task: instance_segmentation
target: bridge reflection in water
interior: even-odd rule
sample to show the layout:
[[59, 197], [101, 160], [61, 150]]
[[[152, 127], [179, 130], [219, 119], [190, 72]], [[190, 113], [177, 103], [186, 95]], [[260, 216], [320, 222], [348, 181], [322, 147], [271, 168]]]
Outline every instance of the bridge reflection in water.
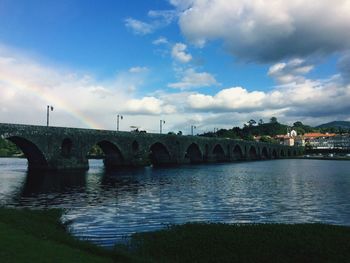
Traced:
[[273, 144], [222, 138], [211, 138], [196, 136], [188, 136], [153, 134], [142, 133], [70, 128], [25, 125], [9, 124], [0, 124], [0, 136], [16, 144], [23, 152], [28, 161], [29, 170], [65, 170], [78, 169], [85, 170], [89, 169], [88, 158], [88, 153], [94, 145], [98, 145], [104, 153], [104, 163], [106, 168], [147, 166], [151, 164], [156, 165], [167, 165], [197, 163], [207, 163], [274, 159], [295, 157], [302, 154], [303, 148]]

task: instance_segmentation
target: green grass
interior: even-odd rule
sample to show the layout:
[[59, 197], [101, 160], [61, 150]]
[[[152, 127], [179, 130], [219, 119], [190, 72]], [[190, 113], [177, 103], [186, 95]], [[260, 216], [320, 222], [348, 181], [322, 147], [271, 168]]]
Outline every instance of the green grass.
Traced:
[[107, 250], [88, 243], [76, 240], [66, 232], [65, 228], [59, 221], [61, 210], [34, 211], [0, 208], [0, 263], [15, 262], [146, 262], [165, 262], [169, 263], [178, 262], [184, 263], [207, 262], [231, 263], [238, 262], [242, 263], [251, 262], [287, 263], [292, 262], [323, 263], [350, 262], [350, 227], [345, 227], [316, 224], [294, 225], [262, 224], [248, 225], [208, 224], [186, 224], [179, 226], [171, 226], [163, 230], [147, 233], [135, 234], [127, 245], [119, 246], [112, 250]]
[[88, 263], [117, 262], [136, 262], [128, 256], [98, 247], [89, 243], [76, 240], [66, 232], [65, 228], [60, 222], [61, 211], [57, 210], [37, 211], [0, 208], [0, 263], [13, 262], [84, 262]]
[[150, 233], [136, 234], [126, 249], [145, 259], [151, 259], [157, 262], [192, 262], [221, 262], [238, 262], [242, 263], [249, 262], [279, 262], [283, 263], [294, 262], [320, 263], [325, 262], [350, 262], [350, 227], [343, 227], [318, 224], [292, 225], [265, 224], [247, 225], [208, 224], [190, 224], [172, 226], [164, 230]]

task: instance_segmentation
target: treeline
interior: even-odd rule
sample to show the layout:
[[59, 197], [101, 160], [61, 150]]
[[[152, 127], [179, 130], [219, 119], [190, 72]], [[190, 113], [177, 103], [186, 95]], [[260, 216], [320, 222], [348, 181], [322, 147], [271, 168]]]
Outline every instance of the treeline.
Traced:
[[22, 153], [20, 149], [13, 143], [7, 140], [3, 139], [0, 136], [0, 157], [6, 157], [17, 156], [22, 155]]
[[238, 127], [234, 127], [231, 129], [219, 129], [216, 131], [200, 134], [200, 136], [211, 137], [220, 137], [236, 139], [250, 140], [254, 140], [254, 136], [261, 136], [260, 141], [269, 142], [273, 143], [276, 142], [272, 137], [279, 135], [286, 134], [292, 130], [296, 131], [298, 135], [302, 135], [306, 133], [314, 132], [329, 133], [334, 133], [341, 134], [350, 132], [350, 129], [346, 129], [339, 127], [317, 128], [312, 127], [308, 125], [304, 125], [301, 121], [294, 122], [293, 126], [287, 126], [289, 125], [279, 123], [276, 117], [272, 117], [266, 124], [261, 118], [258, 122], [252, 119], [244, 124], [243, 128]]

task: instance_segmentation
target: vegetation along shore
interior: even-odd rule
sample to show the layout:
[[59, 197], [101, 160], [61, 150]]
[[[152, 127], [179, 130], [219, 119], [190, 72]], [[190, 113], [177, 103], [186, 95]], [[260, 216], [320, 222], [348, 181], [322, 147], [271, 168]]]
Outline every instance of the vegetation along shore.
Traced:
[[116, 246], [113, 250], [101, 248], [84, 241], [78, 241], [67, 233], [66, 227], [60, 223], [61, 210], [54, 210], [38, 211], [0, 208], [0, 255], [2, 263], [9, 262], [171, 262], [302, 262], [349, 262], [350, 254], [350, 227], [318, 224], [298, 224], [294, 225], [276, 224], [245, 224], [241, 225], [198, 223], [192, 223], [176, 226], [171, 226], [159, 231], [135, 234], [126, 244]]

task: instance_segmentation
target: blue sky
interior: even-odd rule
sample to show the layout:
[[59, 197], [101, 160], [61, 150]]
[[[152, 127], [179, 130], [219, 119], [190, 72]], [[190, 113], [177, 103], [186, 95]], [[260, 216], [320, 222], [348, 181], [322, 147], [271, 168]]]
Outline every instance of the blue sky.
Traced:
[[124, 114], [121, 129], [130, 130], [130, 126], [137, 126], [150, 132], [157, 132], [159, 119], [166, 119], [165, 131], [181, 130], [188, 134], [191, 125], [196, 125], [198, 133], [218, 127], [241, 126], [251, 118], [269, 120], [273, 115], [283, 122], [292, 123], [299, 120], [314, 125], [333, 120], [349, 120], [350, 78], [350, 0], [341, 0], [335, 5], [331, 0], [315, 0], [291, 3], [285, 1], [209, 0], [90, 1], [38, 1], [0, 0], [0, 122], [45, 124], [45, 108], [48, 103], [56, 107], [51, 116], [53, 125], [115, 129], [115, 114]]

